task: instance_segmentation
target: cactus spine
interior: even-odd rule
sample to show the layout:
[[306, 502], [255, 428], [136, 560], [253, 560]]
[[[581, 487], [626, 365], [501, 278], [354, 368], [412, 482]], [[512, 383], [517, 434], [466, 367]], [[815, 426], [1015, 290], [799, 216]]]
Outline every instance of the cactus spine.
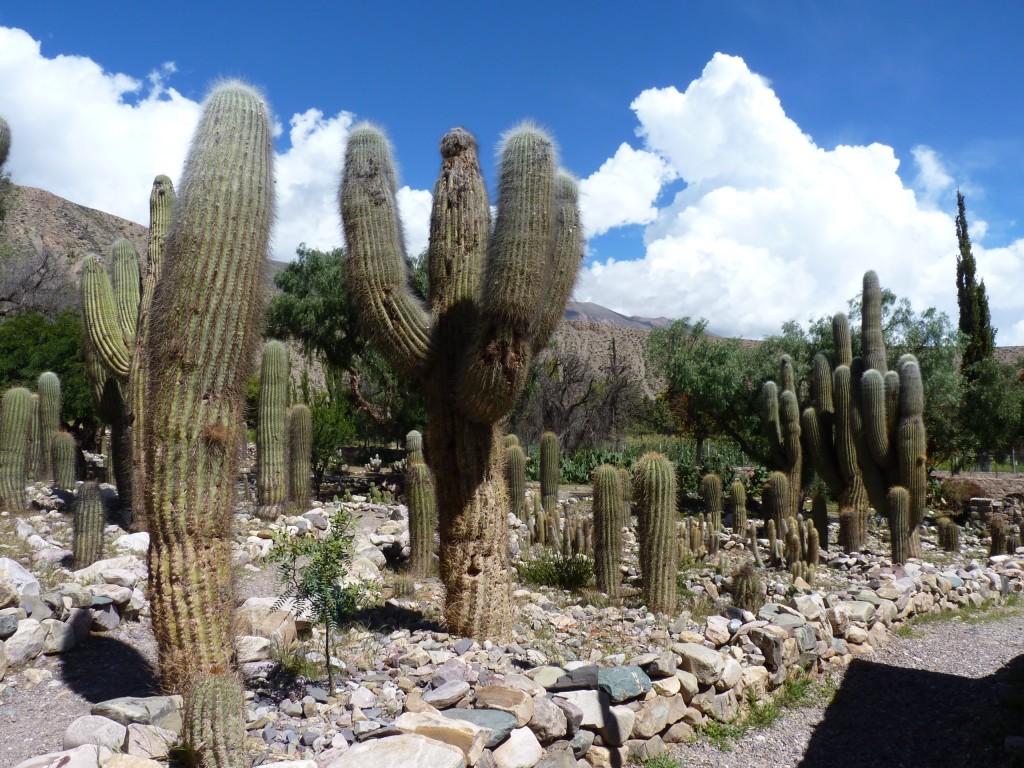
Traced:
[[549, 512], [558, 506], [558, 491], [560, 476], [560, 454], [558, 438], [554, 432], [543, 432], [540, 443], [540, 483], [542, 502], [545, 510]]
[[507, 472], [507, 480], [510, 502], [512, 510], [519, 518], [525, 520], [527, 516], [525, 505], [525, 490], [526, 456], [524, 451], [518, 443], [506, 446]]
[[263, 347], [260, 376], [259, 404], [256, 435], [257, 455], [257, 488], [259, 505], [256, 512], [259, 517], [271, 520], [283, 514], [287, 498], [287, 472], [285, 462], [287, 446], [286, 417], [289, 379], [287, 350], [279, 340], [268, 340]]
[[644, 520], [640, 542], [640, 557], [643, 596], [648, 609], [653, 612], [672, 613], [676, 610], [677, 594], [677, 548], [674, 541], [676, 516], [676, 485], [675, 468], [669, 460], [660, 454], [652, 452], [645, 455], [637, 463], [634, 475], [633, 495], [638, 508], [637, 516]]
[[611, 597], [615, 597], [619, 594], [620, 580], [620, 564], [622, 548], [621, 533], [623, 515], [622, 506], [624, 504], [618, 471], [612, 465], [604, 464], [595, 469], [592, 478], [594, 496], [593, 500], [595, 580], [597, 588]]
[[290, 407], [287, 413], [287, 445], [289, 458], [288, 469], [288, 484], [289, 500], [294, 507], [295, 514], [301, 514], [307, 510], [310, 501], [312, 445], [312, 414], [308, 406], [300, 403]]
[[[228, 608], [233, 604], [231, 578], [231, 519], [246, 380], [259, 340], [263, 280], [273, 209], [272, 147], [268, 109], [262, 98], [250, 88], [234, 81], [217, 86], [207, 100], [185, 165], [183, 186], [167, 237], [164, 277], [156, 283], [144, 364], [149, 404], [145, 423], [146, 518], [150, 529], [149, 572], [153, 619], [163, 688], [184, 693], [190, 722], [187, 742], [197, 749], [205, 746], [204, 766], [239, 768], [246, 762], [238, 745], [244, 736], [240, 682], [233, 676], [234, 636]], [[213, 749], [219, 744], [229, 744], [221, 753]]]
[[103, 547], [103, 533], [105, 522], [103, 499], [97, 482], [88, 482], [81, 487], [74, 505], [73, 528], [73, 568], [78, 569], [84, 568], [101, 559]]
[[40, 462], [40, 474], [37, 479], [47, 482], [53, 481], [53, 471], [51, 461], [51, 441], [60, 429], [61, 415], [61, 393], [59, 377], [53, 372], [45, 372], [38, 377], [37, 390], [39, 400]]
[[33, 406], [32, 392], [24, 388], [16, 387], [6, 391], [0, 401], [0, 509], [11, 512], [22, 512], [26, 506], [25, 490], [27, 482], [29, 439], [32, 426]]
[[53, 487], [63, 490], [72, 490], [75, 485], [77, 456], [75, 438], [69, 433], [61, 431], [54, 435], [51, 441], [51, 462], [54, 478]]
[[562, 315], [583, 255], [575, 181], [558, 171], [551, 139], [529, 126], [511, 133], [503, 146], [496, 222], [491, 232], [489, 203], [478, 161], [476, 139], [461, 127], [451, 130], [441, 141], [442, 167], [434, 193], [429, 250], [430, 309], [423, 308], [408, 288], [401, 223], [398, 215], [394, 166], [386, 139], [378, 129], [363, 125], [353, 130], [348, 139], [340, 202], [348, 253], [346, 263], [348, 282], [366, 327], [377, 330], [377, 345], [398, 371], [419, 380], [428, 397], [428, 447], [434, 469], [439, 513], [441, 577], [446, 589], [445, 619], [450, 631], [482, 639], [507, 637], [511, 630], [513, 572], [508, 554], [508, 511], [499, 421], [511, 410], [525, 387], [532, 357], [543, 348]]
[[770, 460], [773, 469], [783, 473], [787, 480], [787, 497], [785, 501], [785, 516], [794, 517], [801, 511], [802, 485], [802, 458], [800, 412], [795, 389], [792, 361], [787, 354], [781, 357], [779, 385], [772, 381], [765, 382], [762, 391], [762, 425], [769, 442]]

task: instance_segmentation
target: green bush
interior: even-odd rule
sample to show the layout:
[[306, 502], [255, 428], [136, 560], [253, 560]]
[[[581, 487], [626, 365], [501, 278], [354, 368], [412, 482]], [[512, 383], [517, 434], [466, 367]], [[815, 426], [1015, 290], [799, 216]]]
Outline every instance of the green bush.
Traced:
[[591, 583], [594, 573], [593, 559], [583, 554], [565, 555], [545, 549], [518, 564], [517, 568], [520, 580], [524, 583], [533, 586], [548, 586], [570, 591], [579, 591]]
[[357, 437], [357, 432], [346, 403], [340, 399], [333, 399], [323, 392], [313, 393], [308, 404], [311, 410], [313, 427], [312, 458], [311, 466], [313, 474], [314, 493], [318, 496], [326, 473], [334, 469], [339, 461], [338, 450], [341, 446], [354, 442]]

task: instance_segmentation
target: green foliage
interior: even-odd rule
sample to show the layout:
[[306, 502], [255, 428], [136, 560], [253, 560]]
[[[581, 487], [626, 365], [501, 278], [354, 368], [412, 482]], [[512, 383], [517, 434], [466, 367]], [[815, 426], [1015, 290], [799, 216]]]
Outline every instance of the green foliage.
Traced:
[[965, 210], [964, 196], [957, 191], [957, 205], [956, 230], [958, 246], [956, 281], [959, 313], [959, 330], [964, 335], [966, 343], [963, 356], [962, 365], [967, 377], [971, 378], [970, 370], [974, 365], [992, 357], [994, 349], [995, 330], [991, 326], [987, 295], [983, 280], [979, 283], [976, 277], [976, 263], [972, 250]]
[[540, 551], [517, 565], [519, 579], [525, 584], [533, 586], [547, 586], [570, 591], [578, 591], [590, 585], [594, 575], [594, 561], [589, 557], [582, 554], [570, 555], [545, 549]]
[[[305, 355], [320, 359], [324, 365], [332, 398], [347, 397], [359, 434], [395, 441], [425, 420], [425, 401], [407, 377], [398, 377], [382, 356], [370, 346], [345, 279], [344, 268], [345, 251], [341, 248], [326, 252], [299, 246], [297, 260], [290, 263], [275, 275], [275, 283], [280, 291], [268, 305], [266, 335], [282, 339], [294, 339], [301, 345]], [[415, 263], [421, 284], [424, 271], [423, 259]], [[341, 383], [347, 377], [349, 384], [344, 388]]]
[[82, 330], [79, 312], [68, 308], [50, 319], [38, 312], [30, 311], [0, 317], [0, 391], [17, 385], [35, 389], [40, 375], [46, 371], [52, 371], [59, 377], [61, 388], [61, 420], [79, 426], [96, 424], [96, 416], [82, 350]]
[[[358, 611], [374, 601], [377, 593], [369, 585], [361, 581], [342, 587], [354, 551], [351, 515], [341, 508], [329, 517], [329, 529], [326, 535], [291, 536], [285, 531], [278, 532], [266, 561], [278, 564], [278, 577], [283, 589], [275, 604], [277, 608], [290, 599], [300, 611], [308, 611], [311, 622], [323, 627], [328, 637], [332, 629], [336, 629], [353, 618]], [[328, 662], [327, 675], [331, 676]], [[330, 652], [324, 654], [329, 660]]]
[[351, 417], [347, 403], [339, 399], [333, 399], [325, 391], [312, 394], [309, 404], [312, 414], [313, 435], [312, 444], [312, 464], [314, 492], [319, 495], [325, 474], [338, 464], [338, 450], [341, 446], [352, 443], [357, 437], [356, 427]]

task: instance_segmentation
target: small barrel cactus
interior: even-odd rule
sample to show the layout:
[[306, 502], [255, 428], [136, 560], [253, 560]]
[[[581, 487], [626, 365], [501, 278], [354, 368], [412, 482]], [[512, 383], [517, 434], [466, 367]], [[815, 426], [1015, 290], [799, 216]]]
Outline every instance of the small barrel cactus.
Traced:
[[595, 469], [592, 479], [594, 496], [593, 504], [595, 577], [597, 588], [612, 597], [618, 596], [620, 583], [620, 566], [622, 547], [621, 537], [622, 517], [621, 507], [623, 503], [618, 473], [615, 467], [604, 463]]
[[53, 487], [63, 490], [71, 490], [75, 487], [77, 456], [77, 449], [74, 436], [68, 432], [60, 431], [55, 434], [51, 441], [51, 463], [53, 470], [54, 478]]
[[103, 547], [103, 532], [105, 524], [104, 506], [99, 484], [95, 482], [87, 482], [80, 489], [74, 504], [73, 529], [73, 568], [82, 569], [101, 559]]
[[637, 514], [643, 521], [640, 543], [640, 558], [643, 596], [648, 609], [654, 612], [675, 613], [677, 600], [677, 548], [675, 544], [676, 500], [676, 476], [672, 462], [660, 454], [652, 452], [643, 456], [637, 463], [634, 475], [633, 494], [637, 507]]
[[406, 486], [408, 505], [410, 544], [410, 571], [416, 575], [423, 576], [431, 574], [433, 569], [434, 533], [437, 525], [437, 518], [434, 486], [430, 471], [424, 462], [410, 463], [406, 471]]
[[1000, 513], [992, 514], [989, 520], [988, 528], [990, 536], [990, 550], [989, 555], [994, 556], [1006, 554], [1007, 528], [1007, 520], [1005, 515]]
[[311, 410], [305, 404], [296, 404], [287, 411], [287, 445], [289, 457], [288, 472], [288, 483], [289, 497], [294, 509], [295, 514], [301, 514], [307, 510], [311, 493], [311, 468], [313, 435]]
[[938, 522], [938, 537], [939, 545], [943, 550], [951, 552], [959, 552], [960, 546], [960, 527], [951, 519], [947, 517], [941, 517]]
[[258, 416], [256, 433], [258, 506], [256, 512], [262, 519], [273, 519], [284, 513], [284, 505], [287, 500], [287, 469], [285, 463], [287, 445], [286, 418], [288, 394], [288, 355], [285, 346], [278, 340], [269, 340], [264, 344], [261, 365]]

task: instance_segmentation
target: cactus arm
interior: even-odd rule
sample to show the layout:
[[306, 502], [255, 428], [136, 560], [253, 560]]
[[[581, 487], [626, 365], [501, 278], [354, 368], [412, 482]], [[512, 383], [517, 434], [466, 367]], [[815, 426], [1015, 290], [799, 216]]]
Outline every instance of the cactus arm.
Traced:
[[832, 327], [834, 350], [834, 356], [833, 365], [838, 366], [843, 365], [850, 366], [852, 362], [852, 339], [848, 316], [843, 313], [836, 313], [832, 320]]
[[121, 328], [126, 347], [132, 349], [136, 339], [140, 300], [141, 280], [137, 255], [134, 247], [130, 241], [124, 238], [118, 238], [112, 245], [112, 284], [117, 310], [118, 323]]
[[531, 354], [536, 354], [545, 347], [564, 316], [565, 307], [572, 294], [583, 258], [583, 245], [584, 235], [578, 205], [578, 183], [566, 171], [559, 171], [556, 177], [555, 188], [556, 217], [555, 222], [556, 242], [546, 273], [549, 280], [547, 295], [540, 305], [540, 311], [536, 320]]
[[110, 277], [94, 257], [90, 255], [84, 261], [82, 275], [84, 326], [96, 358], [111, 375], [120, 379], [126, 379], [130, 371], [131, 352], [125, 342], [124, 334], [118, 320], [118, 310]]
[[877, 370], [872, 369], [865, 372], [861, 381], [862, 412], [864, 417], [863, 430], [866, 444], [870, 450], [872, 461], [881, 466], [887, 466], [891, 457], [886, 402], [885, 382], [882, 376]]
[[803, 432], [806, 438], [813, 465], [818, 474], [828, 487], [834, 497], [838, 497], [843, 487], [843, 483], [833, 453], [831, 441], [827, 438], [822, 420], [812, 406], [804, 410], [801, 421]]
[[340, 201], [347, 250], [346, 269], [348, 284], [364, 320], [363, 325], [375, 335], [378, 347], [396, 369], [408, 375], [421, 375], [427, 367], [430, 349], [430, 317], [409, 289], [403, 234], [397, 206], [395, 172], [388, 143], [382, 132], [367, 124], [354, 129], [348, 139]]
[[876, 369], [883, 375], [888, 371], [886, 353], [881, 321], [882, 292], [877, 274], [873, 271], [868, 271], [863, 277], [862, 310], [862, 344], [865, 369]]

